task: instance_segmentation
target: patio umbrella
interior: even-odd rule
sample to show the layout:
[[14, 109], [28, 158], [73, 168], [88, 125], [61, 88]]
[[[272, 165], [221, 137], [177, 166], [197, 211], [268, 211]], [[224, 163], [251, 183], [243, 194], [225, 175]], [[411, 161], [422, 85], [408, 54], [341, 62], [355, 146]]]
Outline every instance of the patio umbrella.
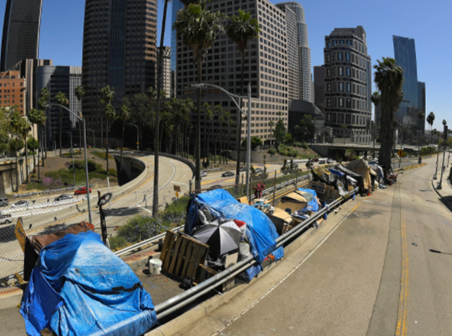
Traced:
[[212, 257], [216, 258], [227, 253], [238, 249], [241, 237], [241, 232], [237, 225], [232, 221], [226, 221], [221, 223], [217, 220], [202, 226], [193, 234], [193, 237], [206, 244], [209, 245], [209, 252]]

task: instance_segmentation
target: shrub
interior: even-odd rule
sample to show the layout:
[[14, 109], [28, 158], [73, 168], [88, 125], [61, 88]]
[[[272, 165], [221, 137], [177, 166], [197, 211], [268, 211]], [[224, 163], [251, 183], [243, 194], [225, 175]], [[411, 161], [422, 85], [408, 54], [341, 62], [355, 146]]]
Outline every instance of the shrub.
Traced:
[[285, 156], [287, 155], [287, 151], [285, 150], [280, 150], [279, 153], [280, 155]]
[[278, 152], [285, 151], [287, 150], [287, 148], [284, 144], [280, 144], [278, 148]]
[[127, 242], [132, 242], [141, 241], [152, 237], [160, 233], [164, 228], [160, 220], [157, 220], [149, 216], [137, 215], [128, 221], [127, 224], [119, 229], [118, 236], [124, 237]]
[[276, 152], [277, 152], [275, 148], [270, 148], [268, 151], [268, 153], [272, 155], [276, 154]]
[[111, 249], [114, 250], [125, 246], [128, 244], [125, 238], [121, 236], [117, 236], [115, 237], [109, 237], [109, 241]]
[[304, 149], [308, 149], [308, 146], [306, 142], [303, 142], [301, 145], [302, 148]]
[[[95, 162], [91, 160], [88, 160], [88, 172], [93, 172], [97, 170], [102, 169], [102, 165]], [[78, 170], [85, 170], [85, 161], [79, 160], [75, 160], [74, 163], [75, 169]], [[70, 169], [72, 169], [72, 163], [70, 163], [69, 168]]]
[[298, 147], [298, 148], [302, 146], [303, 145], [299, 142], [294, 142], [293, 146], [294, 144], [294, 147]]

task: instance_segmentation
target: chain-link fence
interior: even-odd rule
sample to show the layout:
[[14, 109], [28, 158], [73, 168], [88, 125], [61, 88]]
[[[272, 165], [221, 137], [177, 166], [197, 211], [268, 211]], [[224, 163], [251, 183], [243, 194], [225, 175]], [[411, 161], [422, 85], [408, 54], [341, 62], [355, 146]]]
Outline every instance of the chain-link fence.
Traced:
[[[203, 192], [214, 189], [222, 188], [230, 192], [236, 199], [246, 195], [245, 173], [241, 174], [238, 185], [235, 185], [235, 177], [222, 177], [218, 182], [212, 181], [203, 182], [201, 190], [194, 190], [194, 184], [191, 179], [184, 182], [175, 182], [176, 167], [174, 171], [159, 187], [159, 217], [156, 221], [152, 217], [153, 191], [152, 180], [153, 174], [149, 173], [145, 176], [140, 176], [135, 184], [129, 188], [112, 188], [113, 197], [103, 208], [106, 217], [107, 233], [112, 250], [117, 251], [184, 223], [189, 199], [189, 192]], [[2, 213], [10, 223], [0, 221], [0, 279], [4, 279], [23, 270], [24, 260], [24, 255], [15, 235], [15, 227], [18, 217], [22, 218], [24, 229], [27, 235], [38, 235], [51, 233], [66, 229], [70, 226], [84, 221], [89, 222], [87, 195], [74, 195], [69, 199], [57, 202], [47, 195], [21, 207], [3, 209]], [[308, 178], [308, 173], [296, 170], [288, 171], [284, 174], [275, 172], [270, 174], [265, 172], [251, 175], [250, 194], [254, 194], [257, 188], [264, 189], [262, 197], [269, 199], [276, 198], [298, 186], [308, 184], [304, 180]], [[92, 190], [90, 195], [92, 223], [99, 234], [101, 233], [100, 213], [97, 204], [99, 198], [97, 190]]]

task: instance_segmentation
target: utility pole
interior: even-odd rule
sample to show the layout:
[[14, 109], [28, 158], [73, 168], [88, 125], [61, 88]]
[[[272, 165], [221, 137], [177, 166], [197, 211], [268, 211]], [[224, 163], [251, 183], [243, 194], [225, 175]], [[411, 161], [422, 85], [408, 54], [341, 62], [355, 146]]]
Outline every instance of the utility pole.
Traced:
[[443, 147], [444, 145], [443, 156], [443, 162], [441, 172], [441, 176], [440, 181], [439, 181], [437, 186], [437, 190], [441, 190], [442, 188], [442, 180], [445, 166], [444, 165], [445, 159], [446, 145], [448, 130], [447, 123], [444, 119], [443, 121], [444, 129], [444, 133], [443, 137], [444, 141]]

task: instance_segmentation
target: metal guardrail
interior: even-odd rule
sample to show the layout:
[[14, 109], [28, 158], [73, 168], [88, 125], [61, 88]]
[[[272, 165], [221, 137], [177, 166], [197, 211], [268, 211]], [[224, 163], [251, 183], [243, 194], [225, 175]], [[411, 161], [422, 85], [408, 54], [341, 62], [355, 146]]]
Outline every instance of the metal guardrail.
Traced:
[[14, 198], [28, 197], [32, 196], [48, 194], [55, 193], [60, 193], [60, 192], [72, 190], [77, 189], [82, 187], [84, 186], [72, 186], [74, 187], [70, 187], [58, 189], [54, 189], [37, 192], [20, 194], [16, 194], [15, 193]]

